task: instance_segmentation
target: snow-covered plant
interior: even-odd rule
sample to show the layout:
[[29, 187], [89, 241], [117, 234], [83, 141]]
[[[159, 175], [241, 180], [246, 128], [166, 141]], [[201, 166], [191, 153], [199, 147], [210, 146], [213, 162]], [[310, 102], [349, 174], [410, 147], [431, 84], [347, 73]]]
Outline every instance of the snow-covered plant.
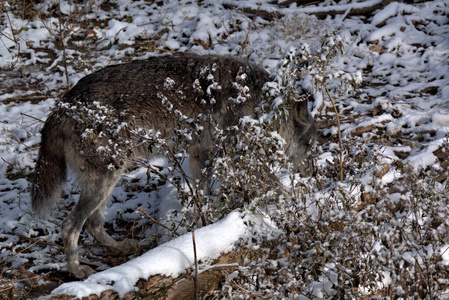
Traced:
[[340, 118], [338, 109], [335, 100], [356, 92], [363, 81], [360, 70], [354, 74], [333, 67], [333, 62], [340, 56], [344, 54], [344, 48], [343, 39], [338, 36], [329, 36], [324, 39], [320, 47], [316, 50], [312, 51], [310, 46], [306, 44], [301, 45], [298, 50], [291, 48], [289, 52], [287, 64], [293, 66], [287, 69], [297, 70], [294, 72], [295, 84], [300, 86], [308, 93], [313, 94], [320, 93], [323, 99], [326, 94], [332, 105], [333, 109], [335, 113], [338, 130], [338, 136], [340, 152], [339, 162], [340, 168], [339, 180], [343, 182], [343, 176], [344, 168]]
[[[355, 177], [351, 178], [351, 187], [343, 185], [336, 187], [335, 182], [329, 180], [331, 173], [329, 169], [319, 168], [314, 178], [295, 179], [302, 192], [296, 197], [277, 197], [270, 211], [271, 220], [279, 230], [275, 239], [261, 239], [242, 246], [239, 250], [245, 262], [216, 295], [220, 297], [236, 299], [261, 298], [280, 299], [335, 299], [398, 298], [441, 299], [448, 287], [449, 274], [446, 269], [449, 222], [445, 218], [449, 212], [447, 179], [442, 178], [441, 170], [415, 170], [408, 166], [402, 166], [401, 175], [394, 183], [385, 187], [381, 180], [373, 180], [369, 187]], [[365, 174], [370, 172], [372, 164], [368, 161], [352, 167]], [[395, 187], [403, 187], [397, 193], [387, 190]], [[362, 197], [352, 191], [361, 189]]]
[[231, 9], [230, 15], [228, 21], [228, 25], [223, 19], [222, 23], [226, 33], [223, 38], [230, 40], [228, 41], [238, 46], [240, 51], [241, 56], [248, 57], [248, 47], [250, 43], [251, 39], [251, 32], [255, 24], [258, 17], [256, 13], [252, 20], [243, 14], [239, 13], [235, 13]]
[[219, 150], [212, 161], [213, 173], [213, 179], [219, 183], [219, 187], [204, 210], [209, 214], [211, 219], [216, 220], [235, 209], [249, 209], [253, 211], [261, 209], [275, 199], [282, 187], [275, 174], [288, 166], [287, 157], [282, 151], [285, 141], [276, 133], [268, 129], [266, 123], [247, 117], [242, 119], [239, 125], [222, 130], [217, 130], [215, 140]]
[[303, 101], [307, 100], [311, 93], [303, 88], [302, 83], [302, 70], [298, 63], [296, 56], [298, 51], [292, 46], [286, 53], [283, 59], [281, 59], [276, 68], [274, 80], [265, 84], [264, 89], [264, 94], [265, 96], [259, 107], [259, 114], [263, 116], [263, 121], [268, 124], [273, 122], [278, 123], [276, 122], [287, 114], [288, 114], [289, 108], [295, 102]]
[[80, 29], [82, 24], [87, 18], [90, 12], [92, 12], [92, 3], [87, 2], [83, 3], [78, 3], [70, 1], [60, 0], [51, 0], [36, 4], [31, 10], [31, 13], [39, 18], [42, 24], [52, 38], [53, 42], [57, 45], [57, 51], [56, 53], [58, 57], [50, 68], [58, 67], [59, 71], [63, 71], [65, 79], [66, 89], [69, 90], [71, 85], [69, 77], [74, 70], [69, 66], [72, 61], [76, 60], [75, 51], [71, 50], [69, 46], [69, 41], [74, 38], [76, 34]]
[[[0, 40], [5, 47], [5, 48], [11, 56], [13, 60], [20, 61], [21, 41], [20, 32], [25, 31], [29, 29], [28, 27], [24, 26], [15, 30], [13, 28], [11, 17], [9, 11], [12, 5], [8, 1], [3, 1], [0, 4], [0, 8], [1, 18], [6, 17], [7, 22], [1, 21], [0, 24]], [[2, 39], [6, 39], [6, 41]]]
[[[96, 101], [89, 103], [81, 103], [76, 101], [71, 104], [62, 102], [58, 102], [56, 110], [61, 114], [65, 115], [73, 119], [77, 125], [75, 130], [81, 130], [80, 135], [83, 141], [77, 150], [84, 156], [93, 159], [102, 161], [103, 164], [107, 164], [109, 169], [123, 167], [126, 157], [130, 154], [130, 150], [138, 146], [143, 141], [136, 135], [132, 135], [129, 130], [132, 120], [126, 120], [123, 118], [112, 117], [114, 114], [111, 107], [103, 105]], [[121, 112], [120, 116], [125, 116], [125, 112]], [[93, 145], [98, 145], [102, 145], [94, 149]]]
[[[203, 171], [203, 178], [196, 182], [189, 178], [182, 169], [183, 161], [186, 157], [186, 149], [191, 142], [201, 138], [203, 128], [201, 124], [212, 124], [211, 115], [205, 114], [200, 114], [194, 118], [189, 118], [178, 111], [173, 109], [169, 102], [161, 95], [167, 113], [176, 116], [177, 122], [174, 135], [169, 145], [164, 141], [156, 141], [161, 145], [159, 150], [168, 158], [172, 167], [169, 171], [174, 176], [180, 174], [180, 180], [170, 182], [177, 187], [180, 201], [184, 205], [182, 223], [189, 228], [219, 220], [228, 213], [236, 209], [250, 209], [254, 211], [266, 206], [276, 198], [282, 188], [278, 178], [274, 175], [288, 167], [288, 159], [282, 150], [285, 144], [284, 139], [274, 131], [271, 123], [276, 120], [263, 118], [257, 120], [250, 117], [244, 117], [237, 125], [226, 128], [215, 126], [213, 139], [214, 145], [209, 154], [210, 160]], [[250, 96], [248, 88], [242, 83], [246, 74], [239, 72], [233, 85], [239, 92], [237, 96], [228, 98], [228, 109], [232, 110], [236, 105], [246, 101], [246, 97]], [[204, 193], [203, 187], [209, 176], [211, 180], [211, 194]]]

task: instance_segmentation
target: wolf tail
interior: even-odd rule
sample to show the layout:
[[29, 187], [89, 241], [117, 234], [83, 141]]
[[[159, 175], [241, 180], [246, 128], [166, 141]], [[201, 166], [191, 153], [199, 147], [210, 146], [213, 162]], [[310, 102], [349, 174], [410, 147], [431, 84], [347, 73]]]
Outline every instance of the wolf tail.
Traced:
[[48, 217], [53, 209], [60, 194], [67, 177], [67, 173], [66, 160], [64, 150], [64, 136], [60, 117], [52, 112], [45, 123], [41, 133], [41, 144], [38, 159], [36, 164], [35, 173], [32, 184], [31, 193], [31, 198], [32, 208], [38, 217], [43, 218]]

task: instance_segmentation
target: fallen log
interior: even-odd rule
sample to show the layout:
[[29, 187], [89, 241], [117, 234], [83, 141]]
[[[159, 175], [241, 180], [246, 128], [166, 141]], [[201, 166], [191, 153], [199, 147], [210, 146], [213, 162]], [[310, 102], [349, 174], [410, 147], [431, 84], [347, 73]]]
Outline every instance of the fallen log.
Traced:
[[[328, 16], [332, 16], [345, 14], [346, 16], [361, 15], [370, 15], [376, 10], [394, 1], [395, 0], [374, 0], [340, 5], [314, 6], [309, 6], [322, 2], [320, 1], [315, 1], [287, 0], [278, 4], [279, 10], [267, 11], [260, 8], [256, 9], [249, 7], [237, 7], [244, 13], [252, 16], [256, 15], [266, 19], [272, 20], [283, 16], [282, 9], [288, 8], [291, 4], [296, 3], [298, 7], [302, 7], [296, 11], [315, 16], [319, 19], [324, 19]], [[227, 9], [233, 9], [237, 8], [234, 4], [222, 4]]]
[[[169, 277], [164, 275], [157, 275], [145, 280], [140, 280], [136, 286], [139, 289], [137, 291], [129, 292], [121, 299], [116, 291], [110, 290], [104, 291], [99, 295], [90, 295], [87, 297], [83, 297], [83, 300], [119, 300], [117, 299], [127, 300], [136, 299], [136, 297], [143, 299], [164, 299], [169, 300], [184, 299], [189, 300], [194, 298], [195, 289], [193, 272], [189, 268], [184, 274], [176, 278]], [[236, 251], [223, 254], [201, 271], [201, 269], [198, 275], [199, 298], [203, 298], [208, 295], [221, 288], [222, 284], [228, 275], [238, 270], [239, 265], [241, 265], [243, 259]], [[79, 298], [68, 295], [53, 295], [46, 300], [74, 300]]]

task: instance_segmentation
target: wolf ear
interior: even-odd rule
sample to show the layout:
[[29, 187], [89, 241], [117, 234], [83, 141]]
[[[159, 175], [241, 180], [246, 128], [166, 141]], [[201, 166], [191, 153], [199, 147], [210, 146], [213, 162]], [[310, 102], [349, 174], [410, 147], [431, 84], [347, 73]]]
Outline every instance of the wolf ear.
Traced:
[[311, 116], [308, 110], [308, 103], [307, 99], [302, 101], [296, 102], [293, 105], [293, 112], [295, 121], [305, 124], [306, 123], [310, 123], [311, 121]]

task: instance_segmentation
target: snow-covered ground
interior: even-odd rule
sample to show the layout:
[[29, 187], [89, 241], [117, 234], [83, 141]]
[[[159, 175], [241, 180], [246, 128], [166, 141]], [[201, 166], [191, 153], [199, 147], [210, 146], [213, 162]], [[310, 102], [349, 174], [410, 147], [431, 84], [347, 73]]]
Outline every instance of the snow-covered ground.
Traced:
[[[3, 269], [0, 273], [4, 278], [13, 278], [19, 268], [25, 267], [29, 271], [44, 277], [57, 271], [66, 271], [59, 227], [78, 196], [78, 188], [71, 180], [66, 188], [66, 196], [48, 221], [37, 220], [30, 211], [29, 176], [33, 171], [43, 120], [66, 85], [66, 73], [72, 86], [86, 74], [109, 64], [167, 52], [186, 51], [244, 56], [272, 70], [289, 47], [308, 43], [312, 49], [318, 49], [324, 35], [338, 34], [343, 40], [345, 51], [333, 64], [334, 68], [350, 73], [362, 72], [363, 82], [360, 94], [338, 98], [337, 103], [342, 121], [341, 127], [348, 167], [359, 164], [366, 166], [365, 172], [348, 174], [343, 183], [334, 183], [335, 191], [319, 191], [309, 197], [338, 201], [344, 195], [365, 201], [366, 195], [379, 186], [390, 188], [381, 198], [396, 203], [414, 197], [415, 186], [397, 186], [404, 175], [405, 166], [411, 166], [411, 171], [434, 170], [444, 176], [431, 188], [447, 199], [447, 180], [449, 133], [449, 1], [431, 1], [414, 4], [393, 2], [377, 10], [368, 17], [351, 14], [351, 10], [372, 6], [383, 1], [340, 1], [337, 6], [328, 1], [318, 7], [275, 4], [270, 1], [190, 1], [186, 0], [157, 2], [119, 0], [112, 2], [94, 2], [83, 15], [84, 22], [63, 23], [66, 32], [68, 67], [64, 67], [62, 49], [52, 34], [58, 30], [58, 18], [22, 18], [14, 4], [3, 3], [0, 27], [0, 167], [0, 260]], [[134, 289], [136, 280], [158, 274], [177, 276], [193, 264], [191, 234], [187, 233], [123, 264], [112, 268], [106, 263], [85, 257], [85, 261], [103, 271], [93, 275], [85, 281], [65, 283], [52, 293], [66, 293], [80, 297], [99, 293], [106, 289], [114, 289], [121, 296]], [[150, 191], [143, 191], [147, 181], [146, 169], [139, 168], [129, 173], [118, 185], [106, 210], [105, 221], [120, 239], [127, 235], [120, 224], [144, 226], [143, 216], [135, 211], [140, 207], [152, 215], [163, 219], [165, 212], [178, 206], [173, 200], [177, 189], [167, 184]], [[199, 260], [208, 261], [231, 249], [241, 238], [250, 240], [255, 228], [246, 225], [253, 222], [266, 231], [274, 230], [268, 218], [234, 212], [219, 222], [196, 231]], [[310, 105], [321, 135], [314, 154], [319, 168], [331, 168], [335, 157], [337, 129], [331, 103], [318, 94]], [[447, 267], [449, 240], [438, 225], [434, 233], [439, 245], [425, 249], [441, 255], [440, 265]], [[418, 249], [409, 249], [401, 256], [406, 265], [423, 261], [424, 253]], [[322, 278], [316, 280], [315, 290], [306, 295], [332, 295], [332, 285], [325, 285]], [[447, 271], [436, 271], [434, 286], [447, 286]], [[415, 220], [422, 225], [431, 217], [422, 212], [427, 209], [417, 204]], [[81, 253], [97, 245], [86, 235], [81, 238]], [[60, 0], [62, 14], [75, 16], [74, 7]], [[24, 288], [19, 281], [0, 281], [0, 288], [16, 284], [15, 289]], [[43, 11], [50, 10], [52, 1], [43, 1], [38, 5]], [[334, 11], [343, 12], [318, 19], [313, 15]], [[446, 224], [446, 210], [441, 207], [441, 224]], [[144, 238], [149, 239], [157, 230], [151, 227]], [[383, 284], [387, 285], [395, 280], [385, 274]], [[374, 238], [372, 242], [380, 249], [384, 246]], [[165, 161], [161, 159], [155, 163], [163, 166]]]

